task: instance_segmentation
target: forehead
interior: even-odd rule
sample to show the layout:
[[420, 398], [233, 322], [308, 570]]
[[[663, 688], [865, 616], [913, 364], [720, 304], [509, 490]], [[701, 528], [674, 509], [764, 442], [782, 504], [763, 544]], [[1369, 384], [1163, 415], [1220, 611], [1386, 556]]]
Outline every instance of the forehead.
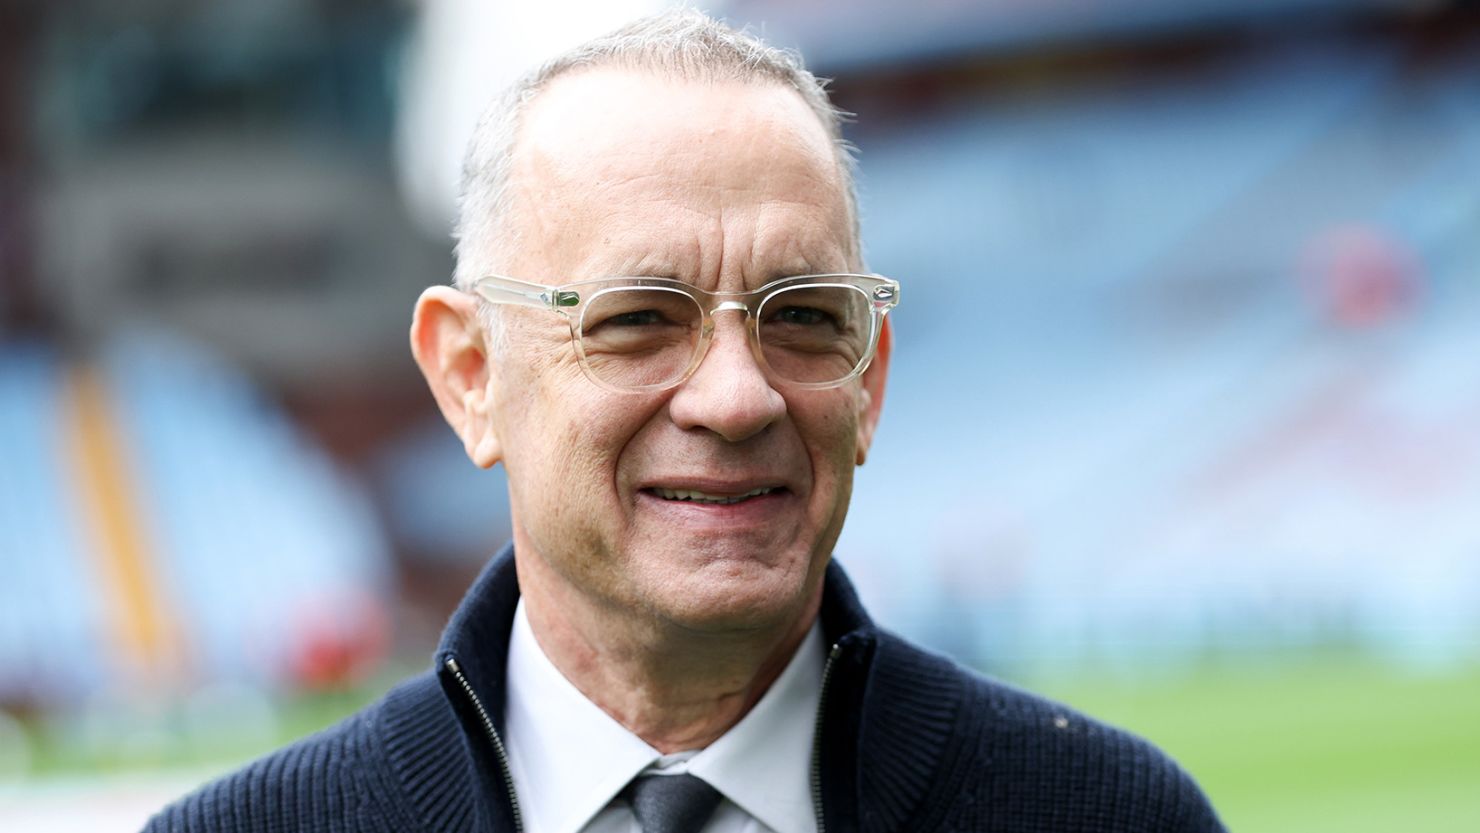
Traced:
[[519, 258], [534, 276], [575, 279], [620, 273], [665, 271], [696, 282], [722, 281], [743, 273], [747, 284], [761, 272], [844, 270], [852, 244], [844, 181], [830, 136], [798, 93], [779, 84], [677, 80], [638, 71], [599, 69], [559, 77], [541, 92], [524, 114], [511, 168], [513, 218]]

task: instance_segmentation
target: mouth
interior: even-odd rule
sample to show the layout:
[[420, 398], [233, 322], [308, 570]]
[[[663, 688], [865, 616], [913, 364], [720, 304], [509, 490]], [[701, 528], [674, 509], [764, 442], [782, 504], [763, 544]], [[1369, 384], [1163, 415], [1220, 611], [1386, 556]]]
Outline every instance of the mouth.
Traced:
[[710, 505], [733, 505], [768, 495], [785, 492], [785, 488], [772, 486], [755, 488], [739, 494], [716, 494], [690, 489], [675, 489], [659, 487], [651, 487], [641, 490], [666, 501], [692, 503]]

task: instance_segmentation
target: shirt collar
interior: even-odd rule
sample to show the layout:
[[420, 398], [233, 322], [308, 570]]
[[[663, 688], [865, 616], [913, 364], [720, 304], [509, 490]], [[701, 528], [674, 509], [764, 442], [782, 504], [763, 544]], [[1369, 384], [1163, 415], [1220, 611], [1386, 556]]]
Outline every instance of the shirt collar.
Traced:
[[[675, 755], [665, 758], [583, 696], [546, 657], [533, 635], [521, 600], [516, 610], [508, 651], [506, 734], [516, 792], [530, 833], [577, 833], [618, 794], [632, 778], [650, 765], [675, 762]], [[812, 739], [820, 690], [824, 651], [821, 628], [815, 623], [782, 673], [743, 719], [708, 747], [682, 762], [685, 769], [708, 782], [738, 807], [778, 833], [815, 833], [815, 822], [809, 786]]]
[[688, 762], [688, 772], [704, 779], [739, 807], [777, 833], [815, 833], [816, 825], [810, 786], [810, 765], [824, 660], [823, 640], [820, 626], [815, 623], [780, 676], [741, 721]]
[[513, 780], [529, 833], [576, 833], [624, 788], [630, 780], [660, 754], [618, 723], [578, 691], [549, 660], [535, 640], [521, 599], [516, 609], [508, 656], [506, 730]]

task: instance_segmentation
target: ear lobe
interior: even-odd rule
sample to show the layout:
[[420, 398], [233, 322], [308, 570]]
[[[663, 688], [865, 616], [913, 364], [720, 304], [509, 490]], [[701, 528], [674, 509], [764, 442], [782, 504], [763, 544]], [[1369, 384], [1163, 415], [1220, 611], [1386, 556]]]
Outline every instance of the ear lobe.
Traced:
[[888, 370], [892, 352], [892, 325], [886, 317], [882, 326], [874, 358], [863, 374], [861, 387], [858, 393], [857, 429], [855, 463], [860, 466], [865, 463], [881, 413]]
[[424, 291], [417, 301], [410, 331], [410, 344], [413, 355], [445, 419], [462, 440], [468, 457], [478, 466], [487, 468], [500, 461], [502, 453], [493, 424], [493, 368], [487, 356], [474, 298], [449, 286], [433, 286]]

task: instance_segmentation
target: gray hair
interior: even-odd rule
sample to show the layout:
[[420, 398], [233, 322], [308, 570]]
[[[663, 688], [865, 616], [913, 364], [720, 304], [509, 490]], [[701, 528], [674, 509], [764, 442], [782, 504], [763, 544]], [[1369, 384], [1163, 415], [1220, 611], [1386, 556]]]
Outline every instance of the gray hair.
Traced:
[[[806, 70], [798, 54], [774, 47], [692, 9], [674, 9], [635, 21], [611, 33], [585, 43], [539, 67], [507, 88], [482, 115], [469, 143], [463, 169], [457, 222], [455, 286], [466, 291], [494, 266], [499, 246], [512, 244], [505, 223], [511, 209], [510, 172], [521, 114], [550, 81], [570, 71], [608, 66], [651, 72], [666, 77], [704, 82], [725, 81], [780, 84], [796, 91], [816, 116], [831, 139], [844, 186], [854, 260], [859, 258], [859, 235], [853, 170], [854, 150], [841, 134], [841, 124], [847, 114], [832, 106], [826, 91], [827, 82]], [[483, 323], [497, 339], [498, 330], [484, 303]]]

